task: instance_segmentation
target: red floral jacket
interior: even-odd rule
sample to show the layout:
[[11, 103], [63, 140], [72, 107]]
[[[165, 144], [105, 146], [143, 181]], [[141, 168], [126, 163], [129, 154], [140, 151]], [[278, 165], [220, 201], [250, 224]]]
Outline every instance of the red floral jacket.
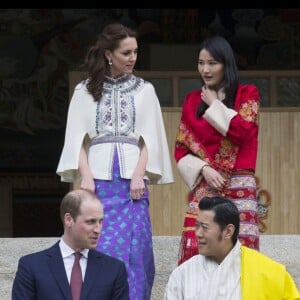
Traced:
[[[238, 113], [231, 118], [227, 132], [222, 134], [214, 127], [213, 122], [208, 122], [203, 115], [200, 119], [196, 118], [197, 107], [201, 102], [201, 90], [190, 92], [186, 97], [183, 106], [181, 120], [178, 129], [174, 154], [175, 159], [177, 162], [184, 156], [190, 153], [198, 156], [212, 165], [218, 170], [230, 171], [241, 170], [250, 170], [255, 172], [258, 146], [258, 113], [260, 97], [257, 89], [254, 85], [246, 84], [239, 84], [233, 109]], [[220, 114], [214, 116], [219, 119]], [[224, 115], [227, 109], [225, 107]]]

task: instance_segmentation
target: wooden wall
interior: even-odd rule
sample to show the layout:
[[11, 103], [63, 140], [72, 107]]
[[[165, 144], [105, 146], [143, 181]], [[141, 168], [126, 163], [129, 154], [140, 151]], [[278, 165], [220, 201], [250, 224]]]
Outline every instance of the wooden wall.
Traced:
[[[256, 175], [259, 177], [261, 188], [271, 195], [271, 204], [268, 208], [268, 217], [265, 221], [266, 229], [265, 234], [300, 234], [300, 223], [299, 219], [300, 211], [300, 165], [299, 161], [300, 137], [300, 108], [280, 108], [261, 108], [259, 118], [260, 125], [259, 136], [259, 149]], [[161, 186], [149, 186], [150, 192], [150, 210], [153, 228], [153, 235], [180, 235], [182, 227], [184, 215], [186, 208], [187, 188], [179, 177], [173, 157], [174, 143], [181, 112], [181, 108], [163, 108], [163, 114], [175, 177], [175, 183]], [[70, 96], [72, 95], [75, 84], [85, 77], [82, 72], [70, 72], [69, 81]]]
[[[300, 211], [300, 203], [299, 199], [300, 191], [300, 165], [299, 161], [300, 135], [300, 110], [290, 109], [266, 109], [261, 109], [259, 119], [260, 124], [259, 137], [259, 149], [256, 174], [260, 180], [260, 187], [268, 192], [271, 197], [271, 204], [268, 208], [268, 217], [264, 221], [267, 227], [266, 234], [300, 234], [300, 223], [299, 219]], [[180, 178], [176, 168], [175, 162], [172, 155], [173, 168], [175, 175], [175, 183], [162, 186], [150, 186], [151, 196], [150, 208], [154, 235], [178, 235], [181, 231], [184, 215], [186, 208], [186, 199], [188, 190]], [[171, 155], [173, 154], [174, 148], [174, 142], [181, 112], [179, 108], [164, 108], [163, 113]]]

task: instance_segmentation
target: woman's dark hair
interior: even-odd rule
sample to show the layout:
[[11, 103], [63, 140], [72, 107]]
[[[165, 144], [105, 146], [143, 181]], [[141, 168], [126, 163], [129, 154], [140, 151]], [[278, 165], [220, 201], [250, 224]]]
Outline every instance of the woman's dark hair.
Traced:
[[[198, 56], [203, 49], [207, 50], [210, 54], [215, 60], [224, 64], [224, 86], [225, 98], [223, 102], [226, 105], [230, 108], [234, 108], [234, 103], [236, 92], [238, 85], [238, 74], [235, 57], [232, 49], [230, 45], [224, 37], [218, 36], [213, 36], [206, 39], [201, 43], [199, 49]], [[208, 106], [205, 102], [201, 102], [201, 103], [198, 107], [196, 114], [198, 118], [203, 115]], [[204, 83], [201, 78], [202, 83]]]
[[220, 226], [221, 230], [225, 229], [227, 225], [232, 224], [234, 225], [235, 229], [234, 233], [231, 238], [233, 245], [235, 245], [237, 241], [239, 232], [240, 222], [239, 216], [239, 212], [235, 204], [230, 200], [226, 198], [222, 197], [203, 197], [199, 203], [199, 209], [203, 211], [204, 210], [211, 210], [215, 212], [214, 221]]
[[108, 50], [113, 51], [119, 47], [120, 42], [124, 39], [128, 37], [132, 37], [137, 38], [137, 33], [131, 28], [127, 27], [120, 23], [113, 23], [104, 27], [103, 31], [98, 37], [95, 44], [89, 48], [85, 58], [84, 65], [88, 72], [88, 76], [87, 87], [88, 90], [94, 98], [95, 101], [100, 101], [102, 95], [103, 87], [104, 77], [107, 72], [108, 62], [105, 56], [105, 51]]

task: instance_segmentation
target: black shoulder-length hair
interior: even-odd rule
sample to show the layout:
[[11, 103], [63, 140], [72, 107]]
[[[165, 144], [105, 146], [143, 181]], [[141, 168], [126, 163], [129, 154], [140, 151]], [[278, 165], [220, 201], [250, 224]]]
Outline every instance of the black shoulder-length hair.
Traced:
[[[224, 37], [218, 36], [213, 36], [206, 39], [201, 43], [199, 49], [198, 56], [203, 49], [207, 50], [210, 54], [215, 60], [224, 64], [224, 86], [225, 98], [223, 103], [232, 109], [234, 106], [234, 102], [237, 88], [239, 83], [238, 74], [234, 53], [230, 45]], [[208, 106], [205, 102], [201, 102], [197, 110], [197, 117], [200, 118], [208, 107]], [[201, 78], [202, 83], [204, 84]]]

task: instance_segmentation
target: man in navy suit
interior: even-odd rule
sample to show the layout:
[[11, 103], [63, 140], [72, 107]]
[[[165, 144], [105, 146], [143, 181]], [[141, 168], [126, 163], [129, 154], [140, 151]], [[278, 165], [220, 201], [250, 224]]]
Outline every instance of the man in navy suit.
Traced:
[[74, 252], [81, 252], [80, 264], [83, 281], [81, 292], [80, 300], [129, 300], [129, 294], [128, 279], [125, 265], [122, 261], [94, 250], [102, 230], [103, 212], [103, 208], [101, 203], [96, 195], [86, 190], [72, 190], [64, 196], [60, 206], [60, 214], [64, 228], [64, 234], [58, 242], [48, 249], [21, 257], [19, 261], [17, 270], [12, 289], [12, 300], [72, 300], [70, 285], [71, 272], [74, 261]]

